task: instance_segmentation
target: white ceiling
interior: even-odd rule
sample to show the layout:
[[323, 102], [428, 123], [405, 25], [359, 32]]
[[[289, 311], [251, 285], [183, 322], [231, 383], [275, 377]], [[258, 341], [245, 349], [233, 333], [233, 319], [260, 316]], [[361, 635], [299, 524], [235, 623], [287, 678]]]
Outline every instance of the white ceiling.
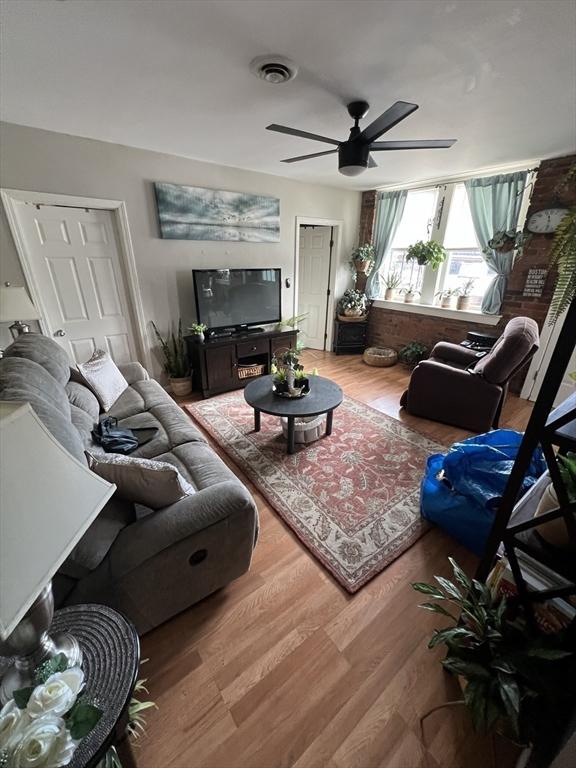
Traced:
[[[571, 0], [388, 0], [209, 0], [3, 0], [2, 118], [7, 121], [320, 183], [358, 189], [453, 175], [486, 167], [573, 152], [576, 132], [576, 4]], [[415, 101], [421, 108], [383, 138], [458, 138], [452, 149], [377, 154], [378, 167], [353, 180], [338, 174], [335, 155], [288, 166], [279, 162], [282, 158], [329, 149], [323, 144], [264, 131], [271, 121], [338, 138], [346, 138], [351, 122], [343, 104], [361, 98], [371, 102], [371, 120], [396, 100]], [[281, 53], [297, 62], [301, 73], [290, 83], [274, 86], [257, 79], [248, 72], [250, 59], [264, 53]]]

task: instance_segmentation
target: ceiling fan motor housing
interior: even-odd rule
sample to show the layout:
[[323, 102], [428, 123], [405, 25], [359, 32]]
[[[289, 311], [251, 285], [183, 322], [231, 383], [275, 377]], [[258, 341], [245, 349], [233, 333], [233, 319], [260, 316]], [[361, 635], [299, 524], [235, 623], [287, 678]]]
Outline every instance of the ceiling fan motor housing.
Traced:
[[345, 175], [358, 175], [368, 167], [370, 148], [368, 144], [352, 141], [347, 141], [340, 144], [338, 148], [339, 171]]

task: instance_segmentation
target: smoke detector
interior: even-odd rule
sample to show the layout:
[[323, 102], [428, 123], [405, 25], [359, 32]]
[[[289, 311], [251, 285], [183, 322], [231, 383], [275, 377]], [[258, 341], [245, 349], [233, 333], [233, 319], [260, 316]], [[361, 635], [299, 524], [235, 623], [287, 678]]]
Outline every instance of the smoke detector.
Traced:
[[295, 78], [297, 74], [298, 70], [297, 66], [289, 59], [283, 56], [272, 54], [255, 57], [250, 64], [250, 70], [255, 76], [272, 84], [279, 84], [287, 82]]

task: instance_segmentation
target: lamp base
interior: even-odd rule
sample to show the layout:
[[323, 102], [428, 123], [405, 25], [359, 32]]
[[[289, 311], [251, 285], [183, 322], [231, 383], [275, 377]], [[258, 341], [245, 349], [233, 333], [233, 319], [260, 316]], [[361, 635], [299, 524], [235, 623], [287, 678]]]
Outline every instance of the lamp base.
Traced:
[[76, 639], [68, 633], [60, 633], [50, 636], [48, 632], [53, 617], [54, 607], [51, 583], [44, 589], [9, 637], [0, 643], [0, 655], [14, 656], [13, 664], [7, 669], [0, 684], [0, 703], [4, 704], [11, 699], [14, 690], [34, 685], [34, 671], [44, 662], [60, 653], [65, 653], [70, 665], [82, 665], [82, 651]]

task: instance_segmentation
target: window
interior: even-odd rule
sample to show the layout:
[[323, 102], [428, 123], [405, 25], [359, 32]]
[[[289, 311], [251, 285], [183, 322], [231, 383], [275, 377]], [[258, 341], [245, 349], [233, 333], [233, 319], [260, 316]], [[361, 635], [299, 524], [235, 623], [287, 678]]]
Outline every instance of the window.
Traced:
[[[402, 287], [413, 286], [421, 293], [420, 302], [424, 304], [440, 304], [438, 293], [444, 290], [455, 290], [463, 287], [468, 280], [474, 280], [470, 303], [471, 309], [479, 309], [482, 298], [494, 274], [484, 260], [475, 233], [464, 183], [458, 183], [434, 188], [409, 191], [401, 221], [392, 243], [389, 255], [381, 270], [383, 278], [391, 272], [401, 273]], [[440, 242], [448, 252], [448, 260], [436, 271], [405, 259], [406, 250], [412, 244], [420, 240], [426, 241], [431, 239]]]

